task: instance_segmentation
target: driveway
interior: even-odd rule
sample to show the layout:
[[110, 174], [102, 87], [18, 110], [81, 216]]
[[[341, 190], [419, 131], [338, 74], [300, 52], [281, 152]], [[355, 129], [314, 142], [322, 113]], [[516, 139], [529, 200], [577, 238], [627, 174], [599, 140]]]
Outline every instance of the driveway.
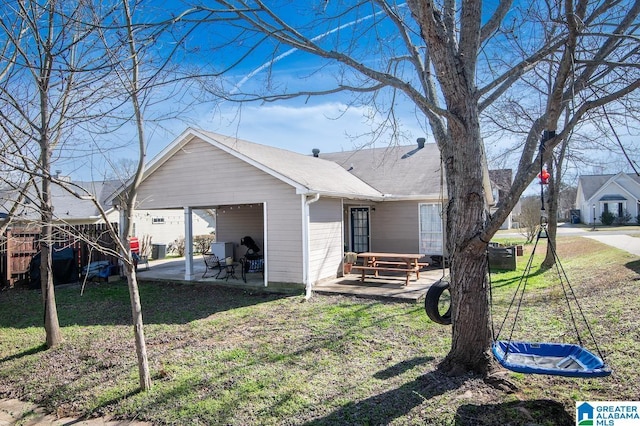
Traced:
[[637, 256], [640, 256], [640, 237], [635, 237], [627, 235], [612, 235], [600, 234], [598, 235], [585, 235], [586, 239], [587, 238], [593, 239], [613, 247], [619, 248]]
[[[593, 239], [608, 245], [628, 252], [640, 257], [640, 226], [634, 226], [617, 227], [613, 228], [601, 227], [592, 228], [579, 225], [573, 225], [565, 223], [559, 225], [557, 229], [558, 235], [575, 235]], [[507, 235], [523, 235], [519, 234], [505, 234], [501, 233], [500, 236]]]

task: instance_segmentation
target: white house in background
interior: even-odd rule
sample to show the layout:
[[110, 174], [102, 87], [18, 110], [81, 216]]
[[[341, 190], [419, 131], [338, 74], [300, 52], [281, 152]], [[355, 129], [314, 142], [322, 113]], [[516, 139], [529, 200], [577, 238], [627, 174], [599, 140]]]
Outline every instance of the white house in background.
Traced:
[[[160, 209], [158, 210], [135, 210], [133, 220], [133, 235], [141, 238], [146, 235], [150, 236], [152, 244], [168, 245], [177, 239], [185, 236], [185, 219], [183, 210]], [[51, 195], [55, 222], [71, 225], [86, 225], [104, 223], [102, 216], [93, 201], [87, 197], [77, 197], [61, 186], [53, 183], [51, 189]], [[122, 183], [118, 180], [94, 181], [71, 181], [70, 178], [58, 175], [57, 178], [72, 185], [71, 187], [80, 195], [91, 194], [97, 199], [104, 210], [110, 223], [120, 223], [120, 212], [114, 207], [110, 201], [116, 191], [122, 189]], [[202, 235], [209, 234], [215, 231], [215, 212], [205, 209], [194, 209], [192, 213], [193, 235]], [[36, 196], [30, 196], [16, 213], [14, 219], [15, 223], [35, 222], [40, 219], [39, 206]], [[5, 189], [0, 189], [0, 217], [5, 216], [18, 196], [15, 190]]]
[[[493, 170], [489, 170], [489, 177], [490, 179], [493, 197], [495, 204], [490, 210], [492, 214], [497, 210], [498, 206], [501, 202], [507, 196], [512, 184], [512, 169], [495, 169]], [[519, 214], [520, 208], [520, 204], [519, 201], [500, 228], [501, 229], [512, 229], [513, 225], [513, 215]]]
[[612, 213], [617, 217], [631, 216], [630, 223], [635, 223], [637, 217], [640, 213], [640, 176], [634, 175], [621, 172], [617, 174], [599, 175], [584, 175], [579, 177], [575, 207], [580, 210], [580, 222], [587, 224], [599, 224], [602, 213], [607, 211]]

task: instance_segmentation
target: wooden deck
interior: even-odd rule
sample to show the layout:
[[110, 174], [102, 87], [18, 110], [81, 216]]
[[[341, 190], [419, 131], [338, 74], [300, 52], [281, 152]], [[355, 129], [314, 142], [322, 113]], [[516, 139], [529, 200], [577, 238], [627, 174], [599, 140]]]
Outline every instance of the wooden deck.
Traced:
[[431, 285], [442, 277], [443, 273], [442, 269], [421, 269], [419, 279], [412, 278], [406, 286], [404, 278], [406, 272], [401, 272], [401, 277], [395, 276], [386, 277], [382, 275], [375, 277], [368, 276], [364, 282], [361, 282], [361, 275], [358, 271], [344, 276], [344, 277], [319, 283], [314, 288], [314, 292], [322, 294], [334, 294], [351, 295], [359, 297], [390, 299], [414, 303], [418, 303], [422, 301], [428, 289]]

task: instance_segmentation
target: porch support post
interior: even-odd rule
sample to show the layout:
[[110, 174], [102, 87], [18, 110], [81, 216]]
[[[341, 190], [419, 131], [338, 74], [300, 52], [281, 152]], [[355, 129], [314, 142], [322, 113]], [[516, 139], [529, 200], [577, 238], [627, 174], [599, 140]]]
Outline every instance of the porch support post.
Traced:
[[309, 194], [312, 196], [304, 195], [302, 196], [303, 204], [303, 218], [302, 222], [303, 226], [302, 232], [303, 246], [303, 282], [305, 285], [305, 298], [307, 299], [311, 298], [313, 285], [310, 275], [310, 253], [311, 249], [310, 244], [310, 204], [318, 201], [320, 197], [319, 192], [314, 194]]
[[193, 258], [193, 232], [192, 207], [184, 207], [184, 211], [185, 235], [185, 280], [190, 281], [194, 279]]
[[[119, 227], [118, 231], [120, 235], [121, 240], [126, 248], [124, 249], [129, 251], [129, 244], [128, 239], [129, 235], [126, 235], [125, 230], [125, 210], [119, 206], [114, 207], [117, 209], [119, 218]], [[121, 277], [125, 277], [125, 265], [123, 260], [119, 257], [118, 264]], [[125, 253], [122, 253], [125, 257], [128, 253], [125, 251]]]
[[[269, 253], [268, 246], [268, 219], [267, 214], [268, 210], [266, 201], [262, 202], [263, 218], [263, 244], [264, 248], [263, 255], [263, 275], [264, 287], [268, 287], [269, 278], [268, 273], [269, 269], [268, 267], [269, 263], [268, 258]], [[217, 221], [216, 224], [217, 227]]]

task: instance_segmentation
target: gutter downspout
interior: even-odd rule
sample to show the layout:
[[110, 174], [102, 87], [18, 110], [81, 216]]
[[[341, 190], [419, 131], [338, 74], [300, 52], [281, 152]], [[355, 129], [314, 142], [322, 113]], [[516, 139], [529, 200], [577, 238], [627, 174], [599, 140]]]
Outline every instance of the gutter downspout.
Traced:
[[309, 300], [312, 295], [312, 284], [309, 277], [310, 247], [309, 228], [310, 224], [309, 219], [310, 218], [309, 209], [310, 204], [318, 201], [320, 197], [320, 193], [316, 193], [310, 199], [305, 195], [304, 202], [303, 225], [304, 223], [303, 232], [303, 280], [305, 284], [305, 300]]

